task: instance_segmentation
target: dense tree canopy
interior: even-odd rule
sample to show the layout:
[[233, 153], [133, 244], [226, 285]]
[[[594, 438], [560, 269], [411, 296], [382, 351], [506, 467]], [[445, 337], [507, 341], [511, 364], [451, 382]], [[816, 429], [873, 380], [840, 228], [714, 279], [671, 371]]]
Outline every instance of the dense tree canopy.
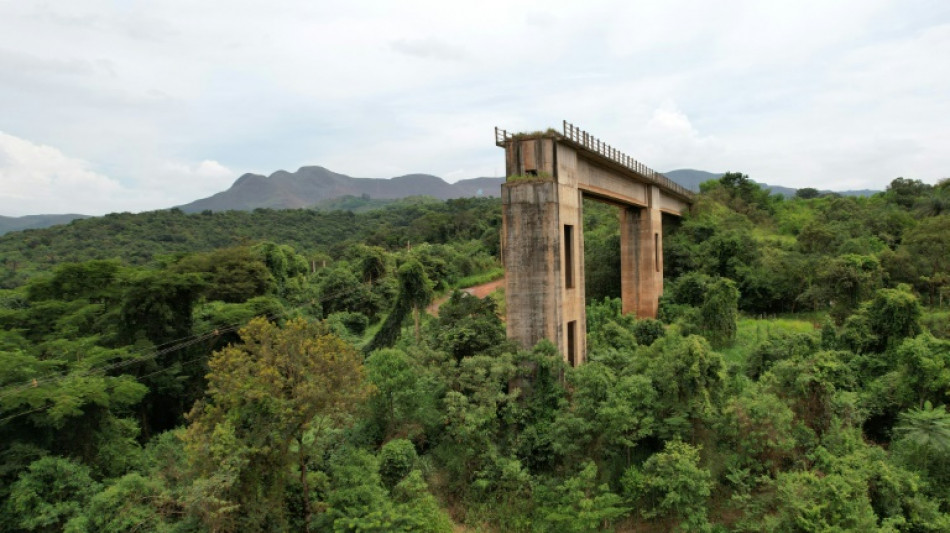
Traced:
[[616, 208], [584, 202], [588, 361], [575, 368], [546, 340], [526, 350], [506, 340], [502, 294], [482, 299], [454, 290], [498, 277], [500, 205], [497, 200], [412, 201], [361, 212], [296, 210], [187, 214], [176, 211], [115, 215], [0, 238], [0, 532], [43, 531], [452, 531], [461, 528], [489, 531], [949, 531], [950, 521], [950, 337], [947, 181], [934, 186], [903, 178], [871, 198], [841, 197], [804, 189], [791, 199], [770, 194], [741, 172], [704, 184], [693, 210], [680, 221], [664, 218], [665, 289], [658, 320], [622, 315], [619, 294], [619, 239]]

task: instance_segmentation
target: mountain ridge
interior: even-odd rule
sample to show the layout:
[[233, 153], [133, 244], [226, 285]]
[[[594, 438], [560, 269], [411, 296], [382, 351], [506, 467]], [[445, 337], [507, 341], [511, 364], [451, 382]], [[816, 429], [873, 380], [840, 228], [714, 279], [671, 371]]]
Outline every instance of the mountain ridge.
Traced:
[[321, 166], [303, 166], [294, 173], [279, 169], [269, 176], [247, 173], [238, 178], [230, 188], [210, 196], [176, 207], [185, 212], [232, 210], [252, 210], [258, 208], [308, 208], [327, 200], [347, 196], [367, 196], [374, 199], [396, 199], [408, 196], [428, 195], [443, 200], [454, 198], [477, 196], [498, 196], [500, 186], [504, 178], [480, 177], [449, 183], [437, 176], [419, 173], [409, 174], [388, 178], [357, 178], [334, 172]]
[[[249, 211], [259, 208], [284, 209], [317, 208], [333, 204], [333, 200], [349, 197], [367, 200], [394, 200], [414, 196], [429, 196], [441, 200], [478, 196], [497, 197], [500, 193], [500, 186], [506, 179], [499, 177], [477, 177], [450, 183], [437, 176], [421, 173], [414, 173], [388, 178], [358, 178], [335, 172], [318, 165], [302, 166], [295, 172], [277, 170], [268, 176], [252, 173], [246, 173], [237, 178], [227, 190], [175, 207], [187, 213], [234, 210]], [[44, 228], [91, 216], [79, 214], [46, 214], [17, 217], [0, 216], [0, 235], [13, 231]], [[724, 174], [692, 169], [677, 169], [663, 173], [676, 182], [694, 191], [698, 191], [702, 182], [720, 178]], [[788, 197], [794, 195], [798, 189], [758, 182], [772, 192]], [[869, 190], [837, 191], [845, 196], [868, 196], [880, 191]], [[835, 191], [823, 190], [819, 193], [831, 193]], [[361, 205], [365, 208], [369, 207], [365, 201]]]
[[[678, 169], [662, 173], [677, 183], [698, 193], [700, 184], [706, 181], [718, 179], [725, 174], [692, 169]], [[787, 197], [791, 197], [795, 195], [798, 189], [779, 185], [772, 185], [754, 180], [753, 181], [759, 185], [767, 189], [772, 193], [781, 195]], [[836, 191], [828, 190], [819, 190], [819, 194], [839, 194], [845, 196], [869, 196], [881, 191], [867, 189], [857, 190]]]

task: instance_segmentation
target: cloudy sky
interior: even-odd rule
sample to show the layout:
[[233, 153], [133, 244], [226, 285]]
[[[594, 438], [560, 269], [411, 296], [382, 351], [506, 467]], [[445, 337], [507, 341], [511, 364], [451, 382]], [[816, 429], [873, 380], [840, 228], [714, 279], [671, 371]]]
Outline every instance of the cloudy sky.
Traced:
[[950, 175], [950, 3], [945, 0], [769, 1], [573, 1], [373, 2], [198, 0], [0, 0], [0, 216], [75, 212], [88, 214], [168, 208], [226, 189], [239, 175], [318, 165], [357, 177], [387, 177], [423, 171], [452, 180], [503, 174], [503, 152], [494, 146], [493, 126], [515, 131], [558, 127], [565, 118], [660, 171], [684, 168], [743, 171], [758, 181], [795, 187], [882, 189], [898, 175], [931, 183]]

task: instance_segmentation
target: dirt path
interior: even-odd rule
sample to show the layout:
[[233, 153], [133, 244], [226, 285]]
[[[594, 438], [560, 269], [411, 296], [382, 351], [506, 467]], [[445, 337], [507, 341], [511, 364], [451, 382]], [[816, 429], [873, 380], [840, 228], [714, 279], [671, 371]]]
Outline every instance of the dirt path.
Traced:
[[[479, 298], [484, 298], [499, 288], [504, 286], [505, 280], [503, 276], [502, 278], [489, 282], [461, 289], [461, 291], [470, 294]], [[438, 316], [438, 308], [451, 297], [451, 292], [438, 298], [431, 303], [427, 308], [427, 312], [433, 316]]]

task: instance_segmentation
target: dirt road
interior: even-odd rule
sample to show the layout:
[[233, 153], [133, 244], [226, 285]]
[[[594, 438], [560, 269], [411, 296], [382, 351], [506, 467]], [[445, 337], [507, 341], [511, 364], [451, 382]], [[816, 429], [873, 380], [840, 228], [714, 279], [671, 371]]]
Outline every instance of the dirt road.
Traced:
[[[499, 288], [504, 286], [505, 281], [504, 277], [496, 280], [478, 285], [461, 289], [464, 292], [480, 298], [484, 298]], [[438, 316], [438, 309], [443, 303], [449, 299], [450, 293], [440, 297], [433, 301], [427, 308], [427, 312], [433, 316]]]

